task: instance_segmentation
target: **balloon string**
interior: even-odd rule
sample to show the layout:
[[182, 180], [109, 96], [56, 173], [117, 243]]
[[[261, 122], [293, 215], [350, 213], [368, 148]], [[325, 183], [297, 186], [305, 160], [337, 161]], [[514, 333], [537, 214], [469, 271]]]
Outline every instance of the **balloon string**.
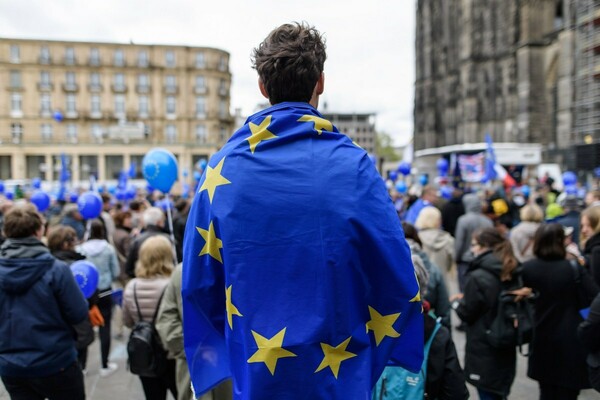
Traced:
[[167, 213], [170, 236], [171, 241], [174, 260], [174, 262], [176, 265], [178, 261], [177, 256], [175, 245], [175, 241], [173, 225], [173, 220], [171, 208], [171, 203], [169, 193], [166, 193], [166, 197], [167, 201], [166, 200], [167, 208]]
[[83, 239], [84, 242], [87, 241], [90, 235], [91, 227], [92, 220], [90, 219], [89, 218], [86, 222], [86, 228]]

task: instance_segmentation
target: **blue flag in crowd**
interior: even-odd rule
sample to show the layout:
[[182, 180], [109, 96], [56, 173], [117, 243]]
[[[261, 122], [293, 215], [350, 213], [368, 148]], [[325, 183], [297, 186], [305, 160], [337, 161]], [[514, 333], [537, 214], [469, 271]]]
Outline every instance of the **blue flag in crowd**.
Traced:
[[484, 182], [488, 182], [493, 180], [497, 178], [497, 173], [495, 170], [496, 159], [491, 136], [490, 136], [488, 132], [485, 136], [486, 145], [485, 160], [485, 176], [483, 180]]
[[384, 184], [366, 153], [306, 103], [282, 103], [249, 117], [246, 123], [208, 163], [192, 206], [185, 233], [182, 292], [185, 349], [193, 386], [197, 396], [233, 376], [235, 399], [293, 399], [370, 398], [370, 392], [387, 363], [418, 371], [423, 361], [423, 324], [419, 292], [408, 247], [398, 218]]

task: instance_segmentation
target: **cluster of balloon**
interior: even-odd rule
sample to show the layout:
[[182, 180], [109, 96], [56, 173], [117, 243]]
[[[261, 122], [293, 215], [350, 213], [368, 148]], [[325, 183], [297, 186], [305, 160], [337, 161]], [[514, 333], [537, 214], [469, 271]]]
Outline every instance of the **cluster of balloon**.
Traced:
[[86, 298], [90, 298], [96, 290], [98, 285], [99, 275], [97, 270], [94, 264], [88, 261], [84, 260], [80, 260], [73, 263], [70, 267], [72, 273], [80, 289]]
[[452, 198], [453, 188], [449, 186], [445, 185], [441, 187], [440, 188], [440, 193], [441, 197], [448, 200]]
[[89, 220], [96, 218], [101, 214], [102, 208], [102, 200], [99, 194], [95, 192], [91, 191], [87, 191], [79, 196], [77, 202], [78, 208], [80, 213], [84, 219]]
[[577, 177], [575, 173], [571, 171], [567, 171], [562, 174], [563, 183], [565, 187], [565, 192], [569, 195], [576, 195], [578, 194], [578, 190], [576, 185], [577, 181]]
[[446, 177], [449, 169], [449, 163], [447, 159], [443, 158], [439, 158], [436, 163], [437, 170], [440, 177]]
[[404, 176], [406, 176], [410, 175], [411, 169], [411, 165], [409, 162], [403, 161], [401, 162], [400, 162], [398, 167], [397, 170], [399, 172]]
[[49, 195], [39, 189], [34, 191], [30, 197], [30, 202], [35, 205], [39, 212], [43, 212], [47, 210], [50, 205], [50, 199]]
[[164, 193], [168, 193], [177, 179], [178, 171], [177, 161], [174, 155], [167, 150], [159, 148], [153, 149], [144, 156], [142, 163], [142, 167], [143, 175], [147, 182], [154, 188]]

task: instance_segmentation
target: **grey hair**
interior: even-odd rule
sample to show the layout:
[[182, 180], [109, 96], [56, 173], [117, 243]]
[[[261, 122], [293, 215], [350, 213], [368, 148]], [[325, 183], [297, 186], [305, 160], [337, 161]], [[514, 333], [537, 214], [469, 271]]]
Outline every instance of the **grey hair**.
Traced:
[[143, 221], [145, 226], [152, 225], [159, 225], [159, 222], [163, 222], [164, 220], [164, 214], [162, 210], [156, 207], [151, 207], [144, 211], [143, 216]]

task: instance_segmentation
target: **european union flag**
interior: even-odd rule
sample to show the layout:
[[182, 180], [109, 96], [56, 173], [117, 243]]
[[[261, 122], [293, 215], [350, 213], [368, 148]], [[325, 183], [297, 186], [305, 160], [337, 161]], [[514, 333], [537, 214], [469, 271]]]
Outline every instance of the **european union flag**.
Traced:
[[182, 290], [185, 351], [196, 396], [203, 393], [227, 378], [233, 377], [235, 399], [368, 399], [374, 386], [388, 361], [418, 372], [423, 358], [423, 330], [420, 297], [410, 255], [400, 223], [382, 180], [365, 152], [307, 103], [281, 103], [249, 117], [246, 123], [210, 161], [202, 178], [189, 216], [185, 235]]
[[495, 169], [496, 161], [495, 153], [492, 139], [489, 133], [486, 133], [485, 138], [486, 143], [485, 164], [485, 173], [484, 182], [488, 182], [497, 179], [498, 175]]

